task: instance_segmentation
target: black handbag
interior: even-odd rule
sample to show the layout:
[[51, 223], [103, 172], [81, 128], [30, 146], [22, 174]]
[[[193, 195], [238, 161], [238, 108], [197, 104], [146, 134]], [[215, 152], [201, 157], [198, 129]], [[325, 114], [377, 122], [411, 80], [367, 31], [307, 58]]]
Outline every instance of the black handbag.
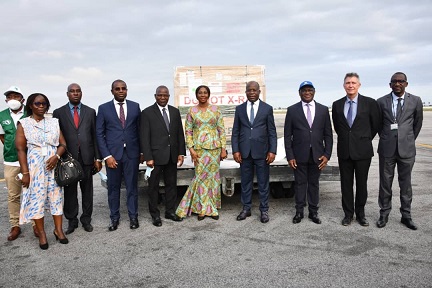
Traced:
[[65, 153], [59, 160], [55, 169], [54, 177], [56, 181], [59, 186], [67, 186], [80, 180], [83, 178], [83, 171], [82, 167], [78, 161], [74, 159], [67, 149]]

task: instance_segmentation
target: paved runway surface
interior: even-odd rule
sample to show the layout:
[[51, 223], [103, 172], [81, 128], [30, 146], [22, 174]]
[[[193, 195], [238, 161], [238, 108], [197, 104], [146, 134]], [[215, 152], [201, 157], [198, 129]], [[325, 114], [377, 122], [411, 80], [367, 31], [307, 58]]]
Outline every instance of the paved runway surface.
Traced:
[[255, 192], [252, 217], [240, 222], [234, 220], [241, 209], [240, 199], [238, 193], [231, 198], [223, 197], [219, 221], [207, 218], [199, 223], [195, 216], [178, 223], [163, 219], [163, 226], [159, 228], [153, 226], [149, 215], [145, 191], [139, 191], [140, 228], [130, 231], [124, 197], [122, 204], [122, 220], [118, 231], [108, 232], [109, 214], [106, 191], [100, 184], [99, 177], [95, 176], [95, 188], [93, 224], [95, 228], [92, 233], [87, 233], [80, 227], [68, 237], [70, 242], [67, 246], [54, 241], [52, 218], [47, 214], [46, 227], [49, 244], [49, 250], [41, 251], [29, 225], [22, 226], [23, 234], [16, 240], [10, 243], [6, 239], [9, 229], [7, 206], [7, 192], [3, 181], [0, 185], [0, 287], [244, 287], [432, 287], [432, 277], [432, 172], [432, 112], [425, 112], [424, 126], [417, 141], [417, 156], [413, 174], [413, 192], [412, 217], [420, 229], [412, 232], [400, 223], [398, 188], [394, 191], [393, 208], [387, 226], [379, 230], [374, 224], [380, 214], [377, 202], [378, 190], [378, 156], [373, 157], [368, 184], [369, 196], [365, 214], [371, 225], [365, 228], [354, 222], [346, 228], [340, 224], [343, 217], [339, 182], [322, 182], [319, 214], [323, 223], [319, 226], [306, 219], [296, 225], [291, 223], [295, 212], [293, 198], [270, 199], [270, 222], [266, 224], [259, 223], [258, 198]]

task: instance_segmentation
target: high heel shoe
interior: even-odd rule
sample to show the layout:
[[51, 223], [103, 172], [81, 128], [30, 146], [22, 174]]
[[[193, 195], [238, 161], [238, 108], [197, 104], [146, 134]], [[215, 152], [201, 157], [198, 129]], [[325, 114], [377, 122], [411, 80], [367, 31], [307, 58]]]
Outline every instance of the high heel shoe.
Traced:
[[62, 239], [58, 237], [56, 233], [55, 234], [55, 230], [53, 233], [57, 241], [58, 241], [62, 244], [68, 244], [69, 242], [67, 238], [66, 237]]
[[40, 249], [45, 250], [47, 250], [49, 246], [48, 242], [44, 244], [39, 244]]
[[205, 216], [206, 215], [198, 215], [198, 218], [197, 216], [198, 221], [200, 221], [204, 220]]

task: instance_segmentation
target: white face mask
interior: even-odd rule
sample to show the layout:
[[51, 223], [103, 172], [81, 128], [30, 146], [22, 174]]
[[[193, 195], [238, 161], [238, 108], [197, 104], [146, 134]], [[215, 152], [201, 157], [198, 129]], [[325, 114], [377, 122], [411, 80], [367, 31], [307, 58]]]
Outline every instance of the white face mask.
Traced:
[[17, 100], [12, 99], [8, 101], [7, 100], [7, 104], [10, 109], [15, 111], [16, 110], [20, 109], [22, 105], [22, 103], [21, 102]]

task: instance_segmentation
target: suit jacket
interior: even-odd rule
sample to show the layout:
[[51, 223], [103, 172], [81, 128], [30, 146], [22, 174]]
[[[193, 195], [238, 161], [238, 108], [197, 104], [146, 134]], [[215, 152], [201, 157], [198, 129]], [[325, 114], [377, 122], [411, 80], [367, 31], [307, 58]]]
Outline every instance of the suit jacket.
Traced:
[[96, 129], [98, 146], [102, 158], [112, 155], [116, 159], [121, 159], [125, 149], [129, 159], [140, 158], [139, 130], [141, 110], [138, 103], [126, 99], [127, 113], [125, 128], [123, 128], [115, 108], [115, 104], [112, 100], [99, 106], [96, 121]]
[[96, 159], [100, 159], [100, 154], [98, 148], [96, 136], [96, 114], [95, 110], [81, 103], [79, 126], [76, 129], [69, 105], [69, 103], [53, 111], [53, 117], [59, 119], [60, 130], [61, 130], [65, 138], [68, 150], [76, 160], [78, 157], [78, 153], [80, 152], [84, 165], [92, 165]]
[[154, 160], [155, 165], [165, 165], [169, 163], [170, 158], [173, 163], [177, 163], [178, 157], [180, 155], [186, 155], [184, 132], [181, 118], [179, 110], [167, 104], [170, 122], [169, 131], [166, 127], [163, 117], [157, 104], [156, 103], [142, 111], [141, 116], [140, 139], [141, 151], [143, 151], [145, 161]]
[[250, 124], [246, 109], [247, 109], [247, 102], [244, 103], [236, 107], [232, 132], [232, 136], [231, 140], [233, 153], [240, 152], [243, 158], [247, 158], [250, 154], [253, 159], [265, 159], [269, 151], [276, 154], [277, 144], [277, 136], [273, 113], [273, 107], [264, 102], [260, 101], [259, 107], [255, 118], [254, 119], [253, 125]]
[[380, 139], [379, 140], [378, 152], [381, 156], [388, 157], [394, 156], [397, 148], [399, 156], [402, 158], [407, 158], [414, 157], [416, 154], [415, 141], [421, 129], [423, 120], [423, 107], [421, 98], [412, 94], [406, 93], [404, 99], [404, 103], [402, 113], [398, 123], [398, 130], [391, 130], [390, 125], [394, 123], [392, 99], [392, 95], [391, 93], [378, 99], [377, 101], [381, 111], [382, 119], [382, 128], [379, 132]]
[[338, 136], [337, 153], [338, 157], [342, 159], [362, 160], [370, 158], [374, 156], [372, 141], [375, 136], [380, 129], [381, 122], [380, 119], [380, 111], [377, 103], [374, 99], [359, 94], [358, 97], [357, 114], [351, 128], [349, 126], [346, 118], [344, 114], [344, 106], [347, 98], [346, 96], [334, 102], [332, 108], [332, 116], [334, 128]]
[[289, 107], [288, 107], [285, 120], [284, 129], [284, 134], [285, 148], [287, 160], [295, 159], [298, 163], [307, 163], [310, 157], [310, 151], [312, 151], [314, 162], [318, 164], [320, 162], [318, 158], [324, 155], [329, 160], [331, 156], [333, 143], [333, 138], [329, 110], [326, 106], [320, 104], [315, 101], [315, 117], [311, 127], [310, 128], [303, 110], [303, 106], [302, 101]]

